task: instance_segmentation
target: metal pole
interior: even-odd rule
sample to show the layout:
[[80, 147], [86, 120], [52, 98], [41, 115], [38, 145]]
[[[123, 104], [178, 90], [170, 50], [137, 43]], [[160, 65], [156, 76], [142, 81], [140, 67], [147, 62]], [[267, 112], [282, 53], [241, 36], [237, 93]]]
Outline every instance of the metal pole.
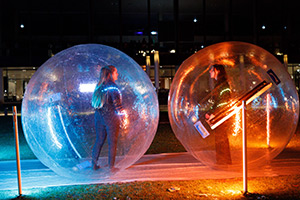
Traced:
[[248, 193], [247, 184], [247, 140], [246, 123], [246, 107], [245, 101], [242, 101], [242, 119], [243, 137], [243, 178], [244, 194], [246, 194]]
[[16, 106], [13, 106], [13, 116], [14, 128], [15, 136], [16, 152], [17, 169], [18, 181], [18, 186], [19, 196], [23, 195], [22, 194], [21, 177], [21, 166], [20, 162], [19, 145], [18, 129], [17, 116], [17, 110]]

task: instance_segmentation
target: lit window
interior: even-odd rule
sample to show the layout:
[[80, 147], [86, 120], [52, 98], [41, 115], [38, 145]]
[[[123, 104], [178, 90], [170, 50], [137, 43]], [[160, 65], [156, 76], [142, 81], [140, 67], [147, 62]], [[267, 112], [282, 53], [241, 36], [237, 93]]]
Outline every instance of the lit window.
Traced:
[[158, 34], [157, 31], [151, 31], [151, 35], [157, 35]]

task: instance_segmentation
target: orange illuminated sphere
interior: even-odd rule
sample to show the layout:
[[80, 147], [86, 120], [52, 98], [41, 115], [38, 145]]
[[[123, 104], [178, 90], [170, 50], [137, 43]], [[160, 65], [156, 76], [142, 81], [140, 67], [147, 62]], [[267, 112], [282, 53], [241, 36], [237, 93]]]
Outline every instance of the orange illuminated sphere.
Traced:
[[[188, 152], [203, 163], [216, 169], [226, 169], [231, 170], [242, 169], [242, 143], [242, 115], [241, 103], [244, 99], [246, 104], [246, 121], [248, 162], [249, 168], [260, 166], [274, 158], [285, 148], [296, 129], [299, 113], [299, 101], [297, 92], [294, 84], [284, 65], [266, 50], [252, 44], [241, 42], [224, 42], [206, 47], [185, 60], [177, 71], [171, 86], [168, 105], [169, 117], [173, 131]], [[210, 69], [214, 69], [213, 65], [223, 65], [227, 76], [227, 83], [221, 83], [211, 77]], [[207, 116], [211, 116], [210, 120]]]

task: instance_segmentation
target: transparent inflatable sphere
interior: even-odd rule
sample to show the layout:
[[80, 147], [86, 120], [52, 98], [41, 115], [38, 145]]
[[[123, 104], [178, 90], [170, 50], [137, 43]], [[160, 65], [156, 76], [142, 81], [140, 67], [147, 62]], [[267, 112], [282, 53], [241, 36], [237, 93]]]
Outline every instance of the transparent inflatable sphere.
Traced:
[[[38, 159], [45, 165], [60, 175], [75, 178], [83, 178], [98, 179], [109, 177], [118, 171], [127, 168], [138, 160], [148, 149], [155, 135], [158, 124], [159, 113], [157, 96], [153, 86], [147, 75], [135, 61], [120, 51], [111, 47], [97, 44], [87, 44], [72, 47], [58, 53], [43, 64], [32, 77], [27, 87], [22, 104], [22, 124], [27, 142]], [[95, 116], [95, 110], [91, 105], [92, 96], [99, 77], [101, 68], [109, 65], [115, 66], [119, 75], [116, 83], [122, 98], [122, 108], [128, 113], [127, 127], [120, 127], [117, 139], [114, 170], [108, 167], [109, 148], [109, 134], [103, 139], [104, 143], [97, 162], [101, 169], [94, 170], [91, 162], [93, 149], [96, 139]], [[115, 118], [112, 117], [110, 123], [114, 123]]]
[[184, 61], [176, 73], [170, 89], [168, 107], [171, 126], [176, 136], [187, 150], [197, 159], [212, 168], [219, 169], [237, 170], [242, 169], [242, 151], [243, 147], [242, 132], [242, 101], [246, 104], [245, 115], [246, 122], [248, 165], [250, 169], [259, 166], [271, 160], [283, 150], [291, 138], [297, 126], [299, 113], [299, 100], [295, 86], [286, 69], [273, 55], [258, 46], [241, 42], [224, 42], [207, 47], [191, 56]]

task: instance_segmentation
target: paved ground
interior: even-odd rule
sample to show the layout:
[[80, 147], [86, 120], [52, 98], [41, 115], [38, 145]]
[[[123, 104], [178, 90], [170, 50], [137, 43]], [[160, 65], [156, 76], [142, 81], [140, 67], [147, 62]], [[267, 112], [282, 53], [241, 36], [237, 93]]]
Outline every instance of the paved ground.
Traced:
[[[103, 183], [123, 182], [136, 181], [140, 181], [175, 180], [184, 180], [207, 179], [218, 179], [242, 177], [242, 173], [240, 172], [217, 171], [205, 166], [187, 153], [170, 153], [166, 154], [144, 155], [136, 164], [125, 170], [116, 174], [109, 179], [88, 181], [80, 181], [72, 180], [56, 175], [54, 172], [43, 165], [37, 160], [24, 160], [21, 162], [22, 170], [22, 188], [37, 188], [51, 186], [73, 185]], [[300, 150], [286, 149], [268, 165], [253, 171], [249, 171], [249, 177], [272, 176], [287, 175], [300, 174]], [[17, 189], [17, 182], [16, 161], [4, 161], [0, 163], [0, 190], [6, 190]]]

